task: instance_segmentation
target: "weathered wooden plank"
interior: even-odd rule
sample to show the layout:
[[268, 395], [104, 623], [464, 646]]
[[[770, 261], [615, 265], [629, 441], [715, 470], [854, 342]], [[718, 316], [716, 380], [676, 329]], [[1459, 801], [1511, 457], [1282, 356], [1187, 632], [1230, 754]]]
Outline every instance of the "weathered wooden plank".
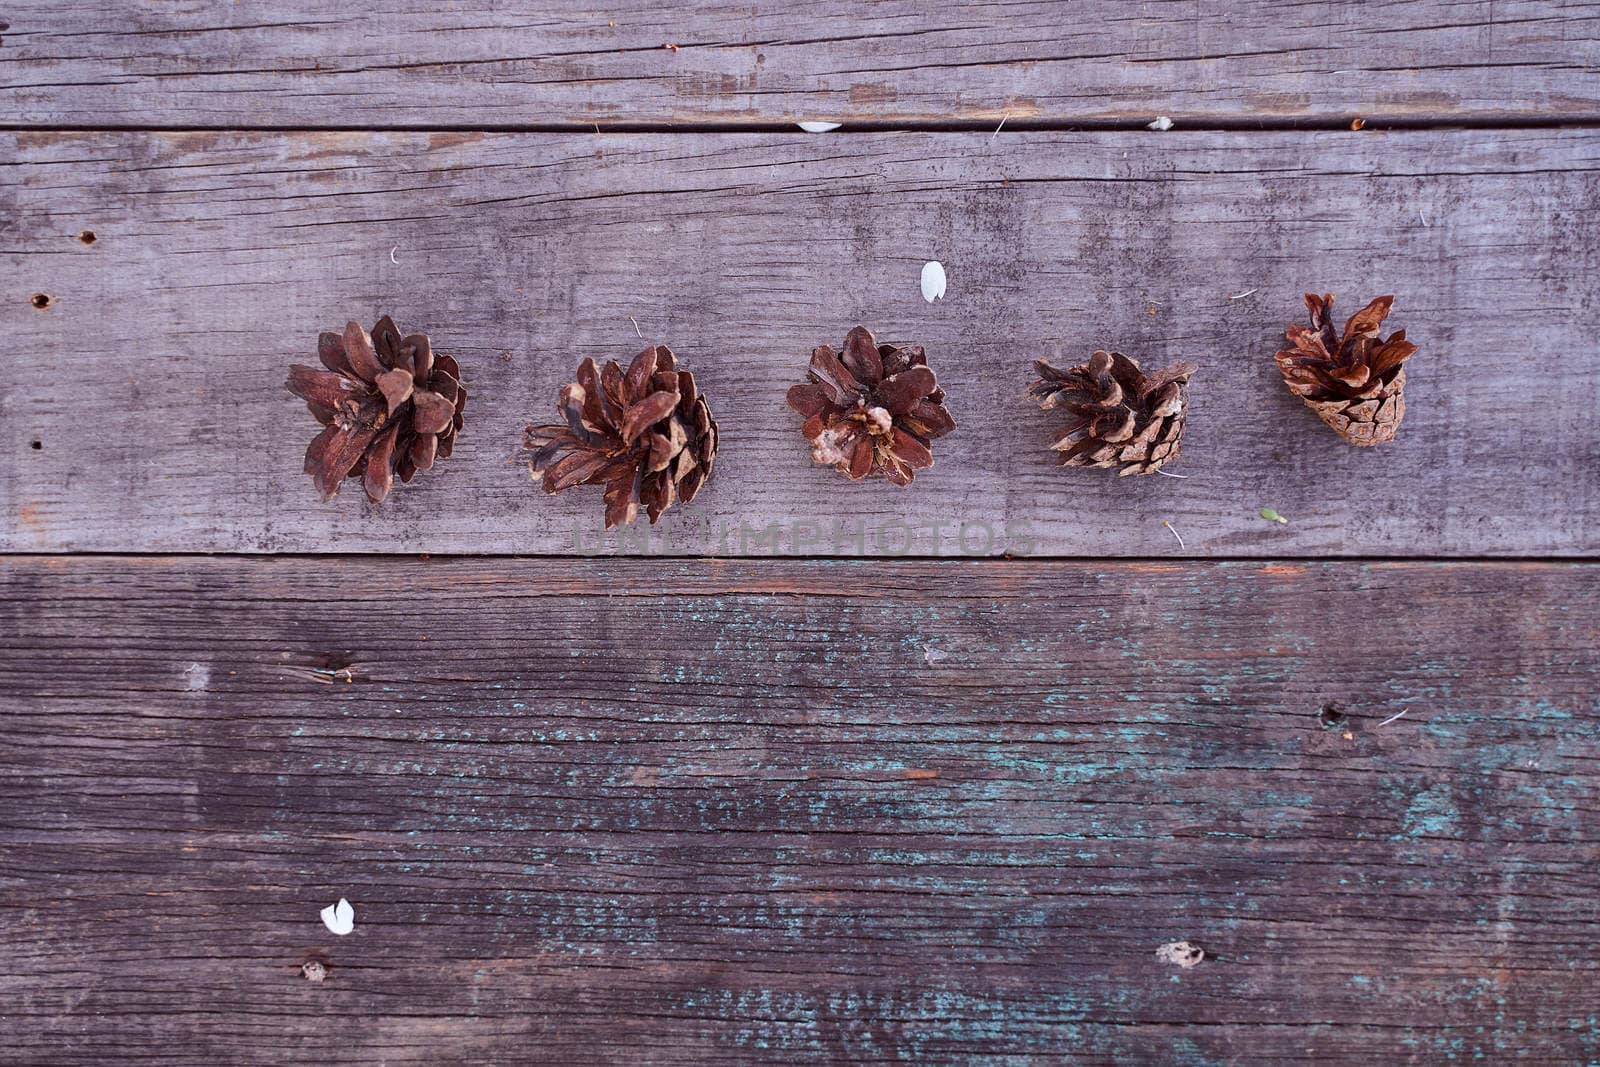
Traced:
[[[0, 687], [7, 695], [0, 736], [0, 1051], [8, 1062], [420, 1062], [574, 1058], [713, 1064], [772, 1059], [1026, 1062], [1071, 1051], [1086, 1062], [1509, 1061], [1585, 1062], [1600, 1054], [1593, 1004], [1600, 933], [1599, 740], [1600, 569], [1578, 564], [1206, 564], [940, 563], [68, 558], [15, 557], [0, 563]], [[1189, 972], [1157, 963], [1155, 946], [1184, 937], [1213, 956]], [[357, 906], [356, 933], [332, 938], [316, 912], [342, 895]], [[311, 957], [330, 967], [321, 986], [298, 975]], [[1335, 701], [1348, 722], [1325, 729], [1320, 710]]]
[[147, 4], [122, 0], [101, 5], [13, 4], [0, 55], [0, 101], [12, 120], [32, 124], [255, 126], [457, 125], [515, 127], [546, 123], [787, 122], [807, 118], [893, 122], [1032, 120], [1146, 122], [1160, 112], [1184, 121], [1262, 123], [1369, 116], [1377, 120], [1600, 118], [1600, 8], [1593, 3], [1522, 0], [1273, 4], [1065, 2], [878, 2], [659, 4], [634, 0], [587, 8], [554, 0], [508, 7], [379, 0], [355, 12], [335, 12], [314, 0]]
[[[579, 554], [620, 550], [600, 537], [597, 489], [544, 498], [519, 462], [521, 426], [553, 417], [555, 396], [581, 356], [629, 358], [645, 336], [672, 344], [697, 373], [723, 426], [718, 473], [694, 505], [622, 550], [690, 554], [1582, 554], [1600, 545], [1596, 418], [1600, 373], [1591, 326], [1600, 284], [1600, 134], [1549, 130], [1482, 134], [1208, 134], [1156, 141], [1133, 134], [863, 135], [828, 141], [796, 135], [10, 134], [4, 142], [4, 329], [11, 357], [0, 364], [0, 545], [11, 550], [451, 551]], [[317, 330], [389, 310], [462, 360], [474, 399], [456, 457], [374, 510], [354, 490], [324, 506], [299, 468], [315, 424], [281, 385], [288, 362], [312, 360]], [[812, 349], [858, 321], [929, 348], [960, 427], [938, 443], [938, 465], [905, 491], [816, 469], [783, 396]], [[1033, 356], [1072, 360], [1110, 344], [1150, 362], [1200, 361], [1180, 480], [1057, 469], [1047, 446], [1057, 422], [1022, 397]], [[1307, 287], [1343, 293], [1340, 309], [1376, 292], [1400, 293], [1394, 321], [1418, 340], [1401, 439], [1375, 451], [1345, 446], [1284, 390], [1271, 358]], [[925, 259], [949, 266], [949, 295], [929, 306], [916, 282]], [[1290, 517], [1286, 528], [1259, 519], [1263, 505]]]

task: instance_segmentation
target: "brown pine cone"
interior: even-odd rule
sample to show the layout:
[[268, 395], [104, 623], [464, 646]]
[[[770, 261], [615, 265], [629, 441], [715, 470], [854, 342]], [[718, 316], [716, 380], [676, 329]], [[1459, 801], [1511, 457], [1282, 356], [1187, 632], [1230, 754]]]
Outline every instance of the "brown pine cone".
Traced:
[[1342, 337], [1336, 334], [1329, 318], [1334, 296], [1306, 293], [1304, 299], [1310, 312], [1311, 328], [1292, 324], [1285, 335], [1294, 348], [1276, 353], [1276, 359], [1287, 386], [1328, 425], [1353, 445], [1370, 446], [1394, 439], [1404, 413], [1404, 362], [1417, 351], [1417, 346], [1407, 341], [1404, 329], [1380, 340], [1381, 323], [1389, 315], [1394, 299], [1393, 295], [1378, 297], [1346, 321]]
[[677, 369], [673, 352], [661, 344], [641, 351], [624, 374], [618, 362], [609, 360], [602, 371], [589, 357], [577, 367], [577, 381], [562, 388], [558, 408], [566, 424], [527, 426], [524, 446], [531, 451], [530, 472], [541, 476], [545, 491], [552, 494], [580, 484], [604, 484], [605, 529], [633, 522], [642, 503], [652, 524], [675, 502], [690, 503], [712, 471], [718, 439], [717, 425], [690, 372]]
[[456, 361], [448, 355], [434, 354], [426, 334], [401, 336], [391, 318], [385, 315], [369, 334], [355, 321], [348, 322], [342, 334], [326, 331], [319, 336], [319, 356], [327, 371], [297, 364], [290, 367], [286, 388], [302, 399], [324, 428], [306, 450], [304, 468], [326, 500], [334, 497], [345, 476], [360, 475], [369, 500], [380, 503], [390, 491], [396, 472], [403, 483], [452, 453], [454, 439], [464, 423], [463, 412], [467, 396]]
[[1041, 358], [1034, 363], [1039, 377], [1028, 389], [1044, 409], [1061, 407], [1073, 416], [1063, 435], [1051, 446], [1060, 453], [1059, 465], [1102, 467], [1122, 466], [1118, 476], [1153, 473], [1178, 456], [1188, 405], [1186, 383], [1198, 368], [1193, 362], [1180, 362], [1150, 376], [1143, 373], [1136, 362], [1118, 352], [1095, 351], [1088, 362], [1062, 372]]
[[956, 427], [921, 346], [878, 345], [867, 328], [858, 325], [847, 333], [842, 358], [827, 344], [813, 350], [807, 383], [790, 387], [787, 403], [806, 418], [801, 432], [812, 443], [814, 463], [833, 466], [853, 480], [882, 475], [896, 485], [910, 485], [916, 471], [933, 466], [931, 440], [951, 432]]

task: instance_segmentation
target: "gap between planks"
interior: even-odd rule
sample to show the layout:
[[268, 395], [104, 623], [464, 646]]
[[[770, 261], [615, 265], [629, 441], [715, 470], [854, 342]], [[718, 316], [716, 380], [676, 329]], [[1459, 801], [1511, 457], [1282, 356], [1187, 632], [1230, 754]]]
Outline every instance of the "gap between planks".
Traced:
[[1315, 554], [1282, 554], [1269, 557], [1242, 555], [1160, 555], [1126, 556], [1035, 553], [1024, 555], [967, 556], [956, 554], [863, 555], [775, 553], [767, 555], [680, 555], [652, 552], [563, 553], [557, 554], [485, 550], [440, 552], [414, 551], [361, 552], [309, 551], [165, 551], [65, 550], [58, 552], [31, 552], [0, 549], [0, 564], [80, 559], [125, 560], [154, 563], [170, 560], [257, 560], [290, 559], [334, 562], [394, 559], [441, 563], [456, 560], [482, 560], [541, 562], [653, 561], [686, 565], [706, 564], [854, 563], [863, 565], [945, 563], [1004, 566], [1036, 563], [1077, 565], [1146, 566], [1230, 564], [1262, 566], [1320, 564], [1334, 564], [1351, 566], [1427, 564], [1515, 567], [1528, 566], [1589, 566], [1600, 563], [1600, 555], [1564, 556], [1545, 555], [1453, 556], [1409, 554], [1346, 556]]
[[[1125, 118], [1037, 119], [895, 119], [846, 120], [835, 130], [809, 136], [825, 137], [843, 134], [922, 133], [1110, 133], [1147, 132], [1163, 138], [1187, 133], [1337, 131], [1370, 133], [1391, 130], [1414, 131], [1600, 129], [1600, 112], [1543, 117], [1518, 114], [1455, 116], [1428, 114], [1367, 118], [1361, 131], [1350, 130], [1354, 112], [1301, 118], [1187, 118], [1173, 115], [1174, 127], [1162, 132], [1148, 129], [1152, 114]], [[0, 133], [265, 133], [288, 134], [340, 133], [625, 134], [802, 134], [796, 121], [720, 121], [712, 119], [675, 122], [566, 121], [537, 123], [185, 124], [143, 123], [39, 124], [0, 121]]]

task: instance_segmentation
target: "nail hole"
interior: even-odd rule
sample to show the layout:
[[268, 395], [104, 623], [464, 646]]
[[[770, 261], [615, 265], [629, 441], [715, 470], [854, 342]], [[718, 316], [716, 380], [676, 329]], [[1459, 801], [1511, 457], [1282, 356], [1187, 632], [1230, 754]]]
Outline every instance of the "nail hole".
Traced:
[[1348, 722], [1348, 717], [1339, 703], [1329, 703], [1322, 708], [1318, 717], [1321, 726], [1325, 729], [1337, 729], [1345, 726]]
[[86, 245], [93, 245], [97, 240], [97, 236], [93, 230], [85, 229], [78, 236], [79, 241]]
[[42, 450], [42, 441], [38, 439], [33, 439], [30, 443], [31, 449], [37, 451]]
[[49, 308], [53, 299], [49, 294], [40, 292], [33, 294], [31, 300], [32, 306], [41, 310]]

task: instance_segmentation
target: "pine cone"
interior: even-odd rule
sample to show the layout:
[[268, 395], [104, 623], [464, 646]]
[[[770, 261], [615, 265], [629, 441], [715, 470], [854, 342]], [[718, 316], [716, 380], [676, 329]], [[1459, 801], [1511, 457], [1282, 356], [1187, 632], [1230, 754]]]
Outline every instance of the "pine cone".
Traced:
[[1062, 372], [1041, 358], [1034, 363], [1039, 377], [1028, 389], [1044, 409], [1062, 407], [1075, 418], [1052, 447], [1059, 452], [1060, 465], [1100, 467], [1122, 466], [1119, 476], [1153, 473], [1179, 456], [1188, 403], [1185, 385], [1198, 368], [1193, 362], [1180, 362], [1150, 376], [1143, 373], [1136, 362], [1118, 352], [1095, 351], [1088, 362]]
[[349, 475], [362, 475], [366, 495], [375, 503], [387, 497], [397, 472], [402, 482], [409, 482], [418, 470], [430, 470], [436, 459], [449, 458], [462, 423], [466, 394], [455, 359], [433, 352], [427, 335], [401, 336], [391, 318], [384, 316], [369, 335], [356, 321], [348, 322], [342, 334], [326, 331], [319, 336], [319, 356], [327, 371], [297, 364], [290, 367], [286, 388], [302, 399], [324, 428], [306, 450], [304, 468], [326, 500], [336, 495], [342, 480]]
[[858, 325], [847, 333], [842, 360], [828, 344], [814, 349], [806, 383], [790, 387], [787, 403], [806, 418], [801, 432], [812, 442], [814, 463], [833, 466], [853, 480], [882, 475], [896, 485], [910, 485], [916, 471], [933, 466], [930, 442], [956, 428], [921, 346], [878, 345], [867, 328]]
[[577, 367], [577, 381], [562, 388], [557, 410], [566, 418], [566, 424], [527, 426], [524, 446], [532, 452], [530, 472], [541, 476], [545, 491], [552, 494], [580, 484], [604, 484], [605, 529], [633, 522], [642, 503], [652, 524], [675, 502], [690, 503], [712, 471], [718, 439], [718, 427], [690, 372], [677, 369], [674, 355], [668, 346], [656, 345], [639, 352], [625, 374], [616, 361], [608, 361], [602, 372], [589, 357]]
[[1404, 413], [1404, 363], [1418, 348], [1406, 340], [1404, 329], [1380, 340], [1380, 326], [1391, 311], [1393, 295], [1376, 298], [1346, 322], [1342, 338], [1337, 335], [1329, 319], [1334, 296], [1306, 293], [1304, 299], [1310, 312], [1311, 328], [1292, 324], [1285, 335], [1294, 348], [1276, 353], [1276, 359], [1287, 386], [1328, 425], [1353, 445], [1370, 446], [1394, 439]]

